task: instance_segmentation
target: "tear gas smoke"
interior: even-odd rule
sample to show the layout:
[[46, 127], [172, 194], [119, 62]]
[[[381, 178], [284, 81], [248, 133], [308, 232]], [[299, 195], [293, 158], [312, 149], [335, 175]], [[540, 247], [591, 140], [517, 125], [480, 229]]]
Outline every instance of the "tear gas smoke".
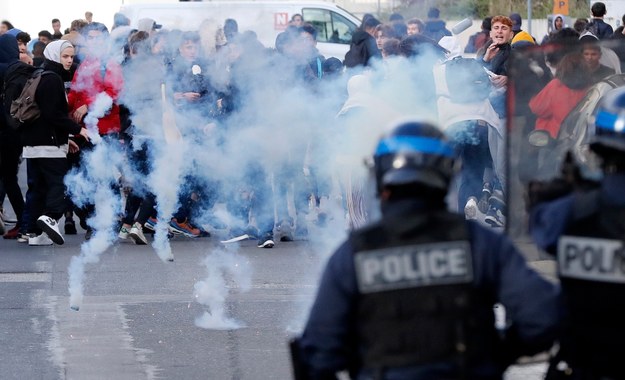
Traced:
[[113, 100], [107, 93], [103, 92], [97, 95], [93, 103], [89, 107], [88, 112], [85, 117], [84, 121], [85, 125], [89, 132], [90, 140], [91, 138], [92, 143], [96, 144], [100, 142], [101, 138], [98, 131], [98, 119], [104, 116], [108, 112], [109, 112], [113, 104]]
[[[73, 172], [67, 179], [68, 188], [75, 202], [96, 203], [96, 239], [85, 243], [70, 265], [70, 292], [72, 305], [80, 304], [85, 264], [97, 262], [98, 256], [110, 246], [120, 209], [119, 196], [109, 190], [115, 181], [110, 174], [112, 165], [121, 168], [122, 176], [144, 183], [145, 189], [155, 195], [158, 222], [152, 247], [163, 261], [173, 260], [173, 250], [167, 238], [167, 225], [189, 193], [197, 195], [190, 218], [196, 223], [219, 221], [232, 227], [257, 226], [260, 207], [254, 198], [270, 204], [271, 219], [292, 218], [296, 226], [307, 226], [309, 235], [314, 236], [319, 265], [303, 282], [317, 283], [321, 266], [332, 251], [346, 235], [348, 229], [360, 226], [376, 218], [377, 204], [369, 188], [369, 172], [362, 162], [371, 155], [380, 136], [394, 126], [393, 120], [410, 117], [437, 122], [442, 111], [437, 99], [432, 68], [439, 62], [440, 56], [426, 49], [411, 59], [397, 57], [386, 60], [355, 76], [350, 73], [304, 80], [307, 64], [292, 64], [300, 58], [286, 59], [282, 55], [239, 41], [214, 53], [209, 64], [199, 59], [188, 64], [186, 80], [203, 83], [220, 96], [221, 109], [213, 107], [216, 103], [176, 98], [174, 93], [189, 91], [181, 88], [182, 79], [164, 69], [160, 57], [135, 57], [125, 64], [125, 89], [119, 100], [131, 111], [133, 150], [145, 143], [149, 146], [147, 175], [137, 176], [127, 167], [140, 164], [126, 161], [126, 166], [108, 157], [86, 159], [78, 172]], [[242, 269], [243, 259], [235, 253], [217, 249], [204, 260], [209, 276], [195, 285], [195, 296], [209, 310], [195, 322], [202, 328], [236, 328], [242, 325], [226, 315], [225, 301], [228, 291], [226, 276], [231, 276], [243, 289], [251, 283], [250, 268]], [[173, 104], [175, 126], [183, 139], [168, 144], [163, 133], [163, 108]], [[112, 99], [103, 96], [90, 109], [85, 122], [93, 127]], [[310, 305], [305, 305], [297, 321], [285, 321], [293, 330], [301, 326]], [[161, 102], [161, 83], [167, 83], [166, 105]], [[311, 194], [317, 195], [312, 207], [308, 206]], [[285, 194], [271, 191], [278, 188], [287, 189]], [[104, 140], [94, 151], [109, 145]]]
[[124, 156], [118, 146], [113, 142], [103, 140], [89, 151], [83, 153], [83, 162], [79, 168], [71, 171], [65, 178], [65, 182], [75, 203], [80, 208], [91, 204], [95, 206], [95, 214], [86, 221], [94, 232], [90, 240], [85, 241], [81, 246], [80, 255], [72, 257], [68, 270], [69, 279], [70, 307], [77, 311], [82, 303], [85, 265], [99, 262], [99, 256], [112, 245], [116, 236], [115, 230], [117, 217], [121, 211], [121, 195], [112, 189], [118, 184], [119, 174], [125, 164]]
[[[207, 269], [207, 275], [205, 279], [197, 282], [194, 286], [194, 296], [197, 302], [206, 308], [205, 312], [195, 320], [196, 326], [206, 329], [223, 330], [231, 330], [245, 327], [244, 323], [228, 316], [225, 303], [230, 288], [234, 286], [244, 293], [251, 288], [251, 268], [246, 258], [238, 254], [233, 250], [219, 249], [213, 251], [203, 260], [203, 264]], [[229, 279], [230, 285], [226, 283]]]

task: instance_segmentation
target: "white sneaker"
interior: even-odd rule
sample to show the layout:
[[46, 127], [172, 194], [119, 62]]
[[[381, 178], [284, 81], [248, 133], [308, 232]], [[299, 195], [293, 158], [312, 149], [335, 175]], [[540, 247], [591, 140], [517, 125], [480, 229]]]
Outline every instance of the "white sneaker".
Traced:
[[477, 219], [478, 206], [476, 197], [471, 196], [468, 200], [464, 208], [464, 212], [466, 220], [473, 220]]
[[58, 222], [54, 219], [45, 215], [43, 215], [37, 219], [37, 224], [47, 235], [53, 242], [59, 245], [64, 245], [64, 239], [59, 229]]
[[147, 239], [143, 233], [140, 223], [136, 222], [136, 224], [135, 222], [130, 230], [129, 235], [129, 237], [138, 245], [147, 245], [148, 243]]
[[122, 240], [128, 239], [129, 237], [130, 231], [124, 226], [122, 226], [118, 234], [118, 238]]
[[53, 242], [44, 231], [43, 233], [37, 236], [28, 238], [28, 242], [29, 246], [48, 246], [53, 245]]
[[24, 234], [19, 234], [17, 241], [19, 243], [28, 243], [30, 238], [32, 238], [36, 236], [36, 234], [32, 233], [28, 233]]

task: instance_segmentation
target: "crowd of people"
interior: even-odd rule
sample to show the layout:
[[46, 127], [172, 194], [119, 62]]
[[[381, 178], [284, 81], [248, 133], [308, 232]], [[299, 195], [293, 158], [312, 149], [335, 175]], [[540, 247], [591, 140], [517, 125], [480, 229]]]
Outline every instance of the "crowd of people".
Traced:
[[[321, 56], [316, 48], [317, 29], [300, 15], [293, 15], [290, 26], [276, 37], [274, 48], [264, 47], [251, 30], [239, 31], [235, 17], [222, 23], [207, 18], [196, 31], [167, 30], [154, 19], [140, 19], [134, 28], [123, 14], [116, 14], [111, 30], [87, 13], [85, 20], [74, 20], [63, 35], [57, 18], [52, 21], [53, 33], [42, 31], [36, 40], [4, 20], [0, 29], [0, 73], [6, 85], [12, 76], [30, 75], [36, 66], [57, 75], [43, 75], [36, 97], [42, 115], [36, 122], [15, 125], [10, 113], [11, 102], [20, 94], [4, 92], [1, 147], [2, 201], [7, 195], [17, 219], [15, 227], [5, 232], [4, 237], [35, 245], [63, 244], [63, 234], [77, 234], [75, 216], [89, 239], [98, 213], [96, 202], [68, 185], [67, 175], [98, 171], [84, 164], [95, 144], [108, 144], [124, 154], [127, 165], [116, 169], [119, 173], [115, 193], [126, 207], [117, 215], [118, 238], [148, 244], [144, 231], [164, 220], [172, 234], [194, 238], [210, 235], [211, 228], [227, 228], [231, 237], [257, 237], [259, 247], [270, 248], [279, 240], [308, 239], [311, 225], [322, 226], [327, 221], [329, 200], [337, 199], [347, 229], [355, 229], [371, 221], [375, 215], [365, 186], [368, 170], [361, 161], [389, 121], [409, 114], [436, 121], [452, 139], [464, 162], [452, 206], [470, 219], [481, 218], [493, 227], [504, 227], [506, 211], [506, 90], [509, 85], [510, 63], [513, 52], [536, 44], [536, 39], [521, 29], [522, 18], [517, 14], [484, 18], [481, 31], [470, 39], [465, 51], [477, 57], [454, 56], [444, 39], [452, 37], [437, 8], [431, 8], [425, 21], [393, 14], [385, 24], [372, 15], [365, 15], [344, 59]], [[598, 43], [613, 34], [602, 20], [606, 6], [598, 2], [592, 6], [593, 18], [583, 27], [568, 28], [560, 15], [554, 18], [552, 31], [543, 41], [567, 47], [538, 58], [530, 74], [537, 85], [526, 101], [535, 120], [531, 126], [556, 138], [560, 123], [590, 86], [611, 74], [621, 72], [618, 48], [611, 50]], [[184, 167], [171, 180], [177, 192], [171, 216], [157, 212], [165, 199], [155, 178], [172, 174], [158, 159], [167, 151], [184, 151]], [[21, 160], [26, 158], [28, 186], [25, 196], [16, 179]], [[225, 205], [225, 217], [216, 210], [216, 205]], [[553, 103], [565, 92], [567, 101]]]
[[[549, 350], [557, 340], [560, 348], [551, 360], [547, 378], [617, 379], [625, 376], [619, 362], [622, 314], [624, 205], [620, 194], [625, 183], [624, 88], [613, 89], [599, 105], [589, 146], [601, 159], [603, 179], [591, 192], [576, 191], [577, 171], [530, 190], [531, 234], [539, 247], [556, 255], [561, 284], [551, 283], [532, 270], [507, 235], [496, 233], [505, 223], [511, 152], [505, 150], [511, 124], [527, 129], [516, 133], [531, 142], [537, 132], [542, 133], [541, 147], [558, 138], [565, 119], [593, 85], [621, 70], [623, 28], [614, 32], [602, 19], [607, 9], [602, 2], [591, 7], [593, 17], [570, 28], [556, 15], [544, 49], [534, 49], [537, 40], [523, 29], [519, 14], [484, 19], [481, 32], [471, 38], [465, 50], [476, 57], [453, 53], [453, 37], [433, 7], [424, 21], [393, 15], [386, 24], [366, 14], [343, 59], [321, 56], [316, 48], [317, 29], [297, 13], [288, 28], [277, 36], [273, 49], [261, 45], [253, 31], [239, 31], [235, 18], [222, 23], [208, 19], [195, 31], [166, 30], [154, 19], [139, 19], [135, 30], [121, 13], [116, 15], [112, 29], [92, 20], [75, 20], [67, 34], [45, 32], [29, 50], [29, 36], [5, 21], [0, 32], [0, 71], [3, 93], [0, 146], [2, 197], [8, 197], [18, 221], [3, 237], [34, 245], [64, 244], [64, 234], [76, 234], [75, 215], [87, 238], [112, 224], [115, 238], [147, 246], [146, 228], [194, 238], [210, 236], [211, 230], [226, 229], [231, 241], [256, 238], [258, 248], [272, 248], [277, 240], [314, 239], [317, 228], [341, 226], [353, 232], [329, 260], [304, 333], [294, 344], [293, 357], [303, 359], [295, 373], [303, 378], [335, 378], [336, 371], [347, 371], [359, 378], [439, 379], [444, 378], [501, 379], [505, 369], [521, 356]], [[12, 117], [12, 103], [35, 72], [41, 77], [34, 96], [41, 115], [27, 123]], [[17, 175], [22, 158], [26, 160], [28, 188], [24, 197]], [[554, 162], [538, 162], [525, 182]], [[492, 313], [497, 301], [507, 310], [505, 318]], [[525, 123], [506, 124], [511, 112]], [[494, 230], [470, 220], [481, 219]]]

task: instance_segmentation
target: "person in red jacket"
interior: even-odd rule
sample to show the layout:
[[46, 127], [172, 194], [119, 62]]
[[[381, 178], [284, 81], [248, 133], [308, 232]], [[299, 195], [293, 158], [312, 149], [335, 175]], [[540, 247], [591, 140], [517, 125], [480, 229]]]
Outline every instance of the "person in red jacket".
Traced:
[[579, 53], [570, 53], [561, 60], [557, 66], [555, 78], [550, 81], [538, 94], [531, 99], [529, 105], [531, 110], [537, 117], [535, 129], [547, 131], [553, 139], [557, 138], [562, 123], [566, 117], [577, 104], [584, 96], [591, 83], [590, 73], [585, 65], [583, 56]]
[[108, 29], [103, 24], [94, 22], [89, 24], [81, 30], [86, 42], [86, 55], [75, 73], [68, 98], [71, 115], [76, 122], [84, 123], [89, 127], [96, 127], [101, 136], [120, 132], [119, 108], [117, 101], [123, 85], [123, 76], [121, 66], [109, 54], [107, 47]]
[[537, 168], [539, 173], [548, 173], [555, 169], [554, 165], [555, 161], [549, 159], [548, 154], [556, 145], [561, 126], [566, 118], [586, 94], [588, 88], [593, 82], [588, 68], [584, 63], [583, 55], [579, 52], [573, 52], [563, 57], [557, 65], [555, 77], [537, 94], [530, 100], [529, 105], [530, 109], [536, 116], [535, 130], [529, 135], [531, 144], [537, 144], [536, 136], [548, 137], [547, 144], [538, 151], [538, 164]]
[[[78, 123], [85, 126], [90, 132], [90, 137], [94, 143], [98, 142], [98, 134], [110, 143], [114, 143], [118, 140], [121, 127], [118, 99], [123, 87], [123, 74], [121, 66], [110, 53], [108, 40], [109, 32], [105, 25], [93, 21], [80, 30], [85, 42], [85, 55], [74, 75], [68, 97], [70, 116]], [[95, 211], [95, 206], [90, 204], [75, 210], [81, 221], [81, 226], [86, 229], [86, 240], [92, 236], [92, 228], [85, 222]], [[78, 145], [82, 145], [81, 154], [90, 151], [92, 146], [88, 141], [77, 141]]]

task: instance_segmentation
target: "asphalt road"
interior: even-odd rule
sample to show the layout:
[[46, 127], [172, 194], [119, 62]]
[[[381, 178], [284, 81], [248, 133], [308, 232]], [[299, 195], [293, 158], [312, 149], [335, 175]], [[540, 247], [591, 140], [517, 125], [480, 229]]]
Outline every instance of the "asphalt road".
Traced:
[[[69, 308], [68, 268], [71, 258], [79, 254], [84, 235], [80, 232], [74, 236], [67, 236], [64, 246], [33, 247], [10, 240], [0, 239], [0, 256], [2, 260], [0, 275], [0, 335], [0, 379], [287, 379], [291, 377], [287, 339], [300, 331], [315, 291], [320, 269], [332, 247], [304, 242], [278, 243], [274, 249], [258, 249], [253, 241], [246, 241], [225, 250], [216, 237], [196, 239], [175, 238], [172, 242], [175, 259], [173, 263], [162, 262], [150, 246], [137, 246], [127, 242], [118, 242], [100, 256], [100, 262], [85, 267], [84, 298], [79, 312]], [[540, 379], [545, 365], [516, 366], [506, 379]], [[240, 328], [228, 330], [200, 328], [195, 322], [210, 308], [197, 301], [211, 304], [208, 323], [215, 327], [238, 324]], [[207, 285], [197, 299], [194, 288], [201, 281]], [[221, 305], [226, 321], [218, 320]]]

